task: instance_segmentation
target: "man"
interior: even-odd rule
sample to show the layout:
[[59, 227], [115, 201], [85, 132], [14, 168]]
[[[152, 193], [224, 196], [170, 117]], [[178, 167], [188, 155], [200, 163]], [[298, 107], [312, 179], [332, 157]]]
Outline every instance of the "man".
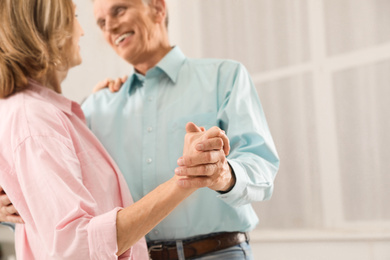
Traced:
[[[250, 202], [268, 199], [271, 195], [273, 187], [273, 179], [278, 167], [278, 158], [255, 90], [247, 72], [241, 65], [235, 62], [211, 60], [194, 60], [186, 58], [177, 46], [172, 48], [169, 42], [166, 24], [166, 4], [164, 0], [143, 1], [139, 0], [94, 0], [95, 18], [106, 40], [118, 55], [134, 66], [136, 73], [131, 75], [118, 93], [112, 94], [107, 90], [101, 91], [89, 98], [83, 106], [91, 128], [97, 135], [115, 159], [126, 176], [135, 200], [139, 199], [151, 189], [169, 176], [170, 172], [176, 167], [176, 158], [180, 157], [183, 137], [185, 133], [184, 124], [189, 121], [208, 128], [216, 125], [226, 131], [231, 143], [231, 152], [228, 158], [217, 162], [179, 160], [180, 167], [175, 170], [177, 174], [192, 176], [182, 185], [209, 187], [199, 191], [176, 210], [146, 237], [153, 249], [153, 240], [157, 247], [167, 245], [180, 247], [168, 251], [177, 251], [180, 257], [181, 240], [190, 238], [203, 240], [211, 233], [249, 231], [254, 228], [258, 221]], [[162, 240], [172, 240], [162, 244], [157, 242]]]
[[[257, 225], [258, 220], [250, 202], [270, 199], [273, 189], [273, 181], [279, 165], [279, 160], [256, 92], [248, 73], [241, 64], [231, 61], [203, 59], [199, 60], [186, 58], [178, 47], [171, 47], [168, 37], [166, 21], [167, 17], [165, 0], [94, 0], [94, 12], [96, 20], [106, 40], [118, 55], [134, 66], [135, 71], [116, 94], [107, 89], [97, 92], [84, 102], [83, 107], [89, 126], [113, 157], [124, 175], [135, 201], [140, 199], [160, 183], [169, 178], [172, 172], [188, 178], [180, 184], [186, 187], [204, 187], [190, 197], [146, 236], [152, 259], [203, 259], [213, 256], [217, 259], [253, 259], [246, 234]], [[217, 126], [225, 131], [230, 140], [231, 151], [228, 157], [195, 156], [181, 158], [185, 129], [185, 124], [190, 121], [206, 128]], [[200, 151], [208, 147], [197, 147]]]

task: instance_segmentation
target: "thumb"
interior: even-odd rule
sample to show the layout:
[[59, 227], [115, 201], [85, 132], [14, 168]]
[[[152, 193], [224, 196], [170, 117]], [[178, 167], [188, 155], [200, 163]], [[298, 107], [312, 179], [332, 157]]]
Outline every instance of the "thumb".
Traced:
[[188, 122], [186, 125], [186, 131], [187, 133], [196, 132], [202, 132], [201, 128], [200, 128], [192, 122]]
[[100, 82], [95, 85], [95, 87], [94, 87], [92, 92], [95, 93], [107, 87], [109, 83], [109, 80], [107, 79], [105, 80]]
[[121, 78], [122, 84], [126, 82], [128, 78], [128, 76], [126, 75]]

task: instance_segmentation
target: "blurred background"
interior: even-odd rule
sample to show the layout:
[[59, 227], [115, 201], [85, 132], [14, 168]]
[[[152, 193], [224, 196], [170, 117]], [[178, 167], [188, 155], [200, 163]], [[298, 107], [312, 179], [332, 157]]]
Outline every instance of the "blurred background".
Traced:
[[[209, 57], [237, 60], [244, 64], [251, 74], [264, 108], [281, 160], [281, 167], [275, 182], [274, 195], [270, 201], [253, 204], [260, 218], [260, 224], [251, 234], [255, 259], [292, 260], [330, 259], [390, 260], [390, 48], [390, 0], [171, 0], [167, 0], [170, 18], [169, 30], [172, 45], [178, 45], [187, 56], [196, 58]], [[74, 0], [78, 7], [79, 19], [86, 32], [80, 43], [84, 63], [70, 72], [63, 87], [64, 95], [79, 102], [89, 95], [94, 85], [107, 77], [116, 77], [129, 74], [133, 69], [118, 57], [105, 42], [94, 21], [91, 1]], [[13, 259], [12, 231], [0, 226], [0, 244], [3, 250], [3, 259]]]

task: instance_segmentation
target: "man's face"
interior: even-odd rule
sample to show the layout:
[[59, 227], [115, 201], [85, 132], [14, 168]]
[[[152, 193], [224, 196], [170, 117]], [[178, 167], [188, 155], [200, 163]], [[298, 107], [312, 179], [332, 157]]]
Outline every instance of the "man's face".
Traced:
[[153, 8], [148, 5], [144, 4], [142, 0], [94, 0], [94, 10], [95, 18], [100, 29], [101, 29], [106, 40], [118, 55], [133, 65], [142, 62], [148, 57], [148, 53], [153, 52], [158, 45], [159, 39], [156, 32], [155, 12]]

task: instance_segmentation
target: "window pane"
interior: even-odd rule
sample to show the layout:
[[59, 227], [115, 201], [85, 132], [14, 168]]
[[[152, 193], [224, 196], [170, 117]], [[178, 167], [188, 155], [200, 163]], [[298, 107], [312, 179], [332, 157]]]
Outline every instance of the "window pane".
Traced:
[[327, 0], [322, 2], [324, 3], [325, 14], [326, 36], [328, 47], [328, 54], [334, 55], [368, 47], [390, 41], [390, 1], [386, 0]]
[[313, 101], [312, 77], [310, 73], [282, 79], [272, 82], [260, 84], [258, 90], [267, 118], [281, 161], [281, 166], [275, 181], [274, 195], [270, 201], [255, 203], [254, 206], [261, 221], [261, 228], [282, 228], [315, 227], [321, 224], [320, 177], [318, 171], [318, 159], [316, 139], [315, 112]]
[[255, 73], [301, 63], [309, 60], [308, 35], [308, 17], [306, 0], [295, 1], [281, 0], [276, 1], [272, 0], [247, 0], [243, 1], [210, 0], [206, 1], [201, 1], [202, 10], [203, 46], [203, 52], [205, 57], [225, 58], [235, 59], [243, 63], [251, 73]]
[[390, 95], [390, 61], [369, 65], [339, 72], [334, 75], [334, 83], [338, 140], [339, 146], [341, 177], [342, 181], [345, 216], [347, 221], [390, 220], [390, 206], [389, 202], [390, 194], [390, 105], [389, 99]]

